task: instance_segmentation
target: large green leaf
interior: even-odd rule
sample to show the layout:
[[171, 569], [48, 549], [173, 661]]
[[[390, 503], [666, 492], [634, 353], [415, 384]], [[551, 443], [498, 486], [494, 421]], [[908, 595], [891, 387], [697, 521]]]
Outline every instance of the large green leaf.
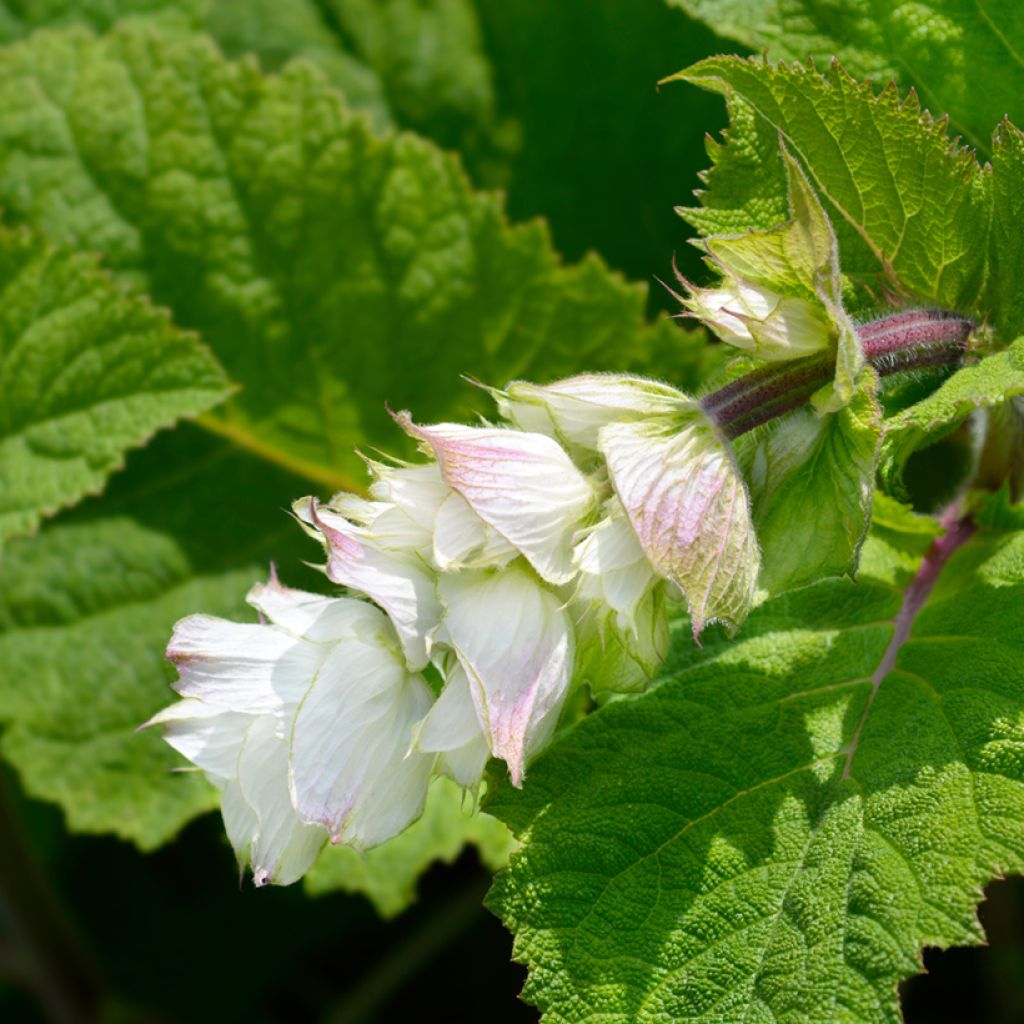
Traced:
[[101, 489], [109, 474], [121, 465], [126, 449], [144, 443], [156, 430], [216, 404], [230, 392], [226, 379], [210, 353], [192, 336], [171, 328], [166, 313], [141, 300], [127, 298], [90, 258], [50, 244], [26, 230], [0, 229], [0, 540], [35, 529], [42, 517]]
[[306, 890], [316, 895], [338, 890], [365, 893], [382, 916], [389, 917], [401, 912], [416, 899], [416, 882], [422, 873], [436, 862], [452, 863], [468, 843], [475, 846], [484, 865], [492, 872], [504, 866], [516, 844], [504, 823], [478, 809], [473, 799], [451, 780], [441, 777], [432, 782], [422, 817], [398, 836], [362, 855], [344, 846], [327, 847], [305, 879]]
[[700, 196], [705, 209], [694, 212], [693, 221], [706, 234], [739, 230], [738, 220], [752, 214], [760, 220], [767, 210], [777, 208], [786, 188], [781, 159], [754, 156], [779, 132], [790, 150], [800, 158], [826, 204], [839, 238], [843, 273], [914, 301], [929, 301], [952, 309], [984, 312], [990, 213], [989, 181], [971, 154], [954, 150], [943, 125], [922, 114], [913, 96], [901, 101], [894, 86], [876, 95], [869, 86], [857, 83], [837, 64], [824, 75], [798, 64], [774, 66], [761, 60], [716, 56], [674, 76], [727, 95], [735, 117], [726, 146], [711, 147], [717, 166], [709, 175], [710, 193]]
[[1008, 122], [1003, 122], [997, 134], [993, 157], [993, 197], [991, 246], [993, 263], [992, 307], [994, 319], [1008, 340], [1024, 334], [1024, 290], [1021, 286], [1024, 275], [1024, 234], [1020, 229], [1024, 208], [1024, 133]]
[[853, 75], [883, 83], [893, 78], [905, 88], [913, 86], [936, 117], [948, 114], [954, 130], [983, 151], [988, 149], [993, 125], [1005, 115], [1024, 120], [1024, 9], [1014, 0], [932, 0], [898, 5], [884, 0], [669, 0], [725, 36], [779, 60], [814, 58], [823, 64], [837, 56]]
[[922, 947], [980, 943], [983, 937], [974, 912], [981, 888], [992, 878], [1024, 867], [1024, 534], [977, 537], [948, 557], [967, 532], [939, 543], [908, 586], [927, 535], [880, 533], [868, 543], [860, 580], [822, 583], [768, 603], [752, 614], [739, 643], [680, 651], [661, 686], [644, 697], [608, 705], [574, 728], [531, 768], [529, 784], [519, 793], [503, 787], [488, 805], [524, 842], [497, 882], [490, 901], [516, 934], [515, 955], [532, 966], [525, 994], [551, 1022], [764, 1021], [897, 1022], [897, 984], [919, 969]]
[[423, 419], [462, 418], [483, 402], [472, 389], [456, 387], [460, 373], [499, 383], [513, 377], [549, 378], [578, 369], [644, 365], [650, 347], [681, 336], [668, 322], [649, 328], [642, 322], [645, 288], [626, 284], [595, 259], [560, 268], [542, 224], [509, 229], [497, 197], [472, 193], [457, 163], [423, 140], [405, 134], [378, 139], [311, 67], [293, 64], [279, 77], [263, 77], [252, 63], [227, 63], [200, 39], [169, 40], [127, 30], [98, 40], [80, 32], [45, 32], [0, 52], [0, 201], [11, 214], [101, 253], [120, 276], [171, 308], [177, 323], [199, 330], [243, 390], [204, 423], [244, 446], [332, 486], [349, 486], [362, 471], [354, 446], [394, 447], [398, 439], [384, 405], [413, 406]]

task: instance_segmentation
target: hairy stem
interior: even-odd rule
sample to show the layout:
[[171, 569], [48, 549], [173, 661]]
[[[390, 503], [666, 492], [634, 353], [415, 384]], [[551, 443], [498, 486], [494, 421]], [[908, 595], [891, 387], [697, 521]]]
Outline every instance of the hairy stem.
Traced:
[[[822, 355], [772, 364], [730, 382], [701, 400], [701, 407], [719, 426], [728, 437], [734, 438], [804, 405], [816, 391], [831, 380], [835, 371], [835, 360]], [[895, 314], [858, 327], [858, 337], [867, 360], [881, 376], [931, 367], [955, 366], [963, 357], [970, 334], [976, 325], [969, 318], [942, 310], [913, 310]]]

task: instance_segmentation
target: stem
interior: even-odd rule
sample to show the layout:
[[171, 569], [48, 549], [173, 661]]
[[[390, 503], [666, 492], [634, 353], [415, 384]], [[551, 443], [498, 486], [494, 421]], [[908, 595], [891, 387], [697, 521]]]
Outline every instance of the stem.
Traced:
[[959, 518], [959, 509], [955, 504], [940, 520], [946, 531], [931, 543], [917, 572], [904, 593], [904, 598], [894, 623], [893, 634], [880, 662], [871, 677], [872, 689], [865, 707], [846, 752], [846, 761], [842, 778], [850, 778], [853, 760], [869, 713], [882, 683], [895, 666], [899, 652], [909, 638], [915, 619], [924, 606], [948, 561], [975, 533], [976, 527], [969, 517]]
[[[831, 380], [835, 371], [835, 360], [821, 355], [768, 365], [733, 381], [702, 399], [700, 405], [729, 438], [735, 438], [769, 421], [801, 407], [819, 389]], [[965, 353], [967, 342], [975, 325], [969, 318], [943, 310], [911, 310], [873, 321], [856, 329], [866, 360], [882, 376], [925, 368], [957, 365]]]
[[6, 780], [0, 771], [0, 908], [11, 926], [12, 942], [5, 950], [5, 961], [17, 980], [31, 990], [49, 1019], [57, 1024], [89, 1024], [98, 1020], [101, 1001], [100, 986], [91, 963], [79, 944], [72, 927], [62, 913], [58, 901], [33, 856], [22, 830]]

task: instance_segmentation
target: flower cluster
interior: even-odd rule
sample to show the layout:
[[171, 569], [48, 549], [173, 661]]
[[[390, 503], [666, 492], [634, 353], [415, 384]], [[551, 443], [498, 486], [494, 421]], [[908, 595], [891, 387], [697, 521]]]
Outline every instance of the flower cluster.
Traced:
[[595, 691], [642, 689], [665, 656], [668, 641], [667, 596], [687, 598], [696, 631], [713, 618], [738, 623], [751, 596], [756, 545], [729, 536], [729, 514], [746, 496], [724, 443], [697, 403], [669, 386], [633, 376], [581, 375], [543, 388], [520, 382], [495, 395], [502, 416], [495, 425], [417, 425], [406, 412], [394, 417], [429, 459], [415, 464], [371, 462], [369, 495], [339, 494], [326, 503], [309, 497], [294, 503], [295, 518], [325, 547], [325, 573], [347, 596], [324, 597], [285, 588], [274, 577], [248, 594], [262, 622], [242, 625], [196, 614], [178, 623], [168, 648], [183, 699], [155, 716], [168, 741], [220, 787], [226, 828], [240, 860], [251, 862], [257, 884], [292, 881], [310, 868], [325, 840], [366, 849], [398, 833], [420, 814], [431, 777], [443, 772], [473, 790], [491, 756], [504, 761], [514, 785], [521, 785], [529, 761], [550, 738], [572, 689], [585, 684]]

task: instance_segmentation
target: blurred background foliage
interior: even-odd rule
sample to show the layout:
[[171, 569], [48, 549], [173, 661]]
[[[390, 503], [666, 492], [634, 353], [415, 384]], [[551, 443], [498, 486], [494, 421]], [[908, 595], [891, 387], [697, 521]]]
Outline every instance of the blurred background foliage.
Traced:
[[[188, 610], [239, 613], [241, 596], [273, 557], [293, 586], [322, 585], [300, 562], [315, 555], [282, 511], [295, 496], [335, 484], [285, 408], [269, 427], [240, 405], [237, 417], [182, 425], [132, 454], [104, 492], [63, 513], [37, 537], [12, 541], [0, 565], [0, 748], [20, 772], [0, 767], [0, 1021], [360, 1022], [434, 1015], [448, 1021], [530, 1021], [537, 1013], [516, 1000], [524, 972], [509, 961], [510, 937], [480, 904], [492, 870], [507, 852], [508, 837], [470, 814], [450, 792], [433, 795], [432, 812], [399, 852], [362, 861], [332, 850], [306, 887], [260, 891], [241, 885], [218, 818], [204, 783], [167, 774], [170, 758], [155, 737], [135, 738], [130, 730], [168, 700], [171, 672], [159, 662], [171, 621]], [[455, 373], [639, 368], [692, 388], [712, 360], [701, 338], [664, 319], [673, 301], [652, 279], [670, 275], [673, 254], [688, 277], [706, 274], [673, 207], [688, 204], [708, 161], [704, 141], [726, 123], [721, 99], [685, 86], [657, 88], [658, 80], [712, 53], [773, 45], [786, 57], [840, 48], [826, 24], [806, 31], [795, 53], [771, 4], [745, 20], [735, 3], [617, 0], [0, 0], [0, 199], [9, 222], [29, 224], [102, 256], [126, 285], [150, 291], [182, 327], [197, 329], [250, 394], [262, 387], [236, 355], [249, 336], [193, 292], [187, 261], [168, 266], [144, 246], [159, 229], [151, 209], [117, 211], [143, 240], [140, 256], [87, 203], [76, 208], [61, 191], [82, 167], [48, 177], [26, 158], [59, 151], [48, 122], [25, 122], [42, 80], [61, 86], [64, 61], [80, 53], [44, 33], [81, 27], [99, 35], [126, 28], [162, 42], [208, 35], [229, 59], [254, 54], [264, 72], [279, 72], [297, 58], [311, 63], [382, 138], [404, 130], [431, 142], [386, 142], [383, 152], [422, 168], [456, 205], [480, 211], [479, 261], [502, 249], [526, 267], [475, 294], [482, 307], [512, 293], [507, 319], [519, 317], [543, 344], [527, 362], [463, 354], [478, 325], [470, 320], [452, 342], [450, 313], [427, 324], [414, 318], [422, 297], [405, 307], [420, 366], [442, 366], [433, 378], [398, 361], [395, 387], [345, 400], [375, 410], [350, 438], [343, 423], [333, 445], [386, 438], [382, 402], [401, 400], [437, 414], [468, 415], [476, 400]], [[981, 912], [997, 948], [951, 952], [927, 961], [934, 972], [906, 986], [908, 1021], [1024, 1021], [1024, 889], [1016, 882], [998, 884]], [[304, 316], [307, 292], [282, 286], [295, 307], [281, 330], [300, 345], [322, 330], [342, 354], [349, 325], [332, 321], [333, 307]], [[920, 84], [859, 36], [847, 55], [856, 73], [896, 71], [904, 85]], [[84, 144], [117, 149], [118, 136], [85, 109]], [[316, 241], [343, 251], [351, 242], [341, 220]], [[535, 321], [518, 306], [518, 289], [543, 300]], [[395, 220], [416, 224], [414, 205], [432, 199], [411, 194]], [[96, 722], [77, 719], [83, 695], [97, 703]], [[399, 317], [382, 343], [384, 355], [408, 325]], [[311, 253], [330, 273], [340, 266], [326, 248]], [[473, 190], [501, 190], [507, 214]], [[365, 393], [383, 368], [371, 364], [358, 383]], [[544, 223], [509, 234], [502, 217], [515, 224], [541, 217]], [[347, 297], [338, 308], [355, 319], [367, 312]], [[182, 221], [166, 226], [164, 240], [181, 238]], [[321, 199], [329, 221], [330, 181]], [[364, 129], [341, 126], [358, 142]]]

